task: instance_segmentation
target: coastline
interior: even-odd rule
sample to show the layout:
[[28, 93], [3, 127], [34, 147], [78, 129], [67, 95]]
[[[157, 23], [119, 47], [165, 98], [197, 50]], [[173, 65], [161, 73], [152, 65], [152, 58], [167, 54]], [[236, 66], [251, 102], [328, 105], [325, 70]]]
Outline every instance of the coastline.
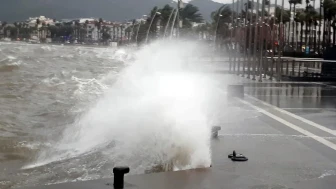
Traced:
[[0, 44], [3, 43], [17, 43], [22, 44], [39, 45], [50, 45], [61, 46], [78, 47], [98, 48], [103, 48], [114, 49], [114, 48], [116, 49], [124, 47], [136, 47], [136, 46], [132, 44], [132, 45], [113, 46], [97, 45], [78, 44], [74, 44], [58, 43], [32, 43], [21, 41], [4, 41], [0, 40]]

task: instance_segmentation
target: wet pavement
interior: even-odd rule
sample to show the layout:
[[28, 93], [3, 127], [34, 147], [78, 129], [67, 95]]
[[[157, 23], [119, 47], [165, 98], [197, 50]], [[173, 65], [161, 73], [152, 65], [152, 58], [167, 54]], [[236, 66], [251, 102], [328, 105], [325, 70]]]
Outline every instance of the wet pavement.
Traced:
[[[195, 170], [152, 174], [127, 176], [125, 188], [196, 188], [215, 188], [280, 189], [290, 188], [315, 189], [331, 189], [336, 187], [336, 87], [329, 83], [310, 83], [288, 82], [279, 83], [269, 82], [258, 83], [238, 77], [237, 82], [245, 86], [245, 99], [234, 98], [228, 105], [230, 109], [239, 108], [241, 116], [233, 120], [221, 120], [222, 129], [219, 133], [219, 138], [212, 141], [212, 154], [213, 164], [212, 168]], [[102, 188], [113, 188], [113, 179], [100, 180], [47, 186], [39, 188], [55, 189], [62, 188], [82, 189]], [[234, 150], [249, 157], [248, 162], [233, 162], [226, 156]], [[224, 91], [227, 86], [220, 86]]]
[[295, 114], [304, 118], [322, 125], [329, 128], [329, 129], [336, 130], [336, 87], [332, 85], [323, 83], [260, 83], [256, 84], [250, 84], [246, 85], [245, 90], [247, 94], [272, 105], [280, 108]]

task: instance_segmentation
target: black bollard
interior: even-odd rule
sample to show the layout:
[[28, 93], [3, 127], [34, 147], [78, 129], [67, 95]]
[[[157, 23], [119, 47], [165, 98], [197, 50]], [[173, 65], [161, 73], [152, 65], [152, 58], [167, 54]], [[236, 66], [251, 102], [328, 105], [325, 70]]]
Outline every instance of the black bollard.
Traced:
[[218, 133], [220, 129], [221, 131], [221, 127], [219, 126], [213, 126], [211, 132], [212, 138], [217, 138], [218, 137]]
[[129, 167], [115, 167], [114, 169], [113, 167], [114, 179], [114, 188], [116, 189], [120, 189], [124, 188], [124, 175], [128, 173], [129, 173], [130, 169]]
[[233, 161], [248, 161], [248, 158], [246, 157], [242, 154], [237, 154], [236, 151], [233, 151], [233, 153], [228, 155], [228, 159], [229, 158]]

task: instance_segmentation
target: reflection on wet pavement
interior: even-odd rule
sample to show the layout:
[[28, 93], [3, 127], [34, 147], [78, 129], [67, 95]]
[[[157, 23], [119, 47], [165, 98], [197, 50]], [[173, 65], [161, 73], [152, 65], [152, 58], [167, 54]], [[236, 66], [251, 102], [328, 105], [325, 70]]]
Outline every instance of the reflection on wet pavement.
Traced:
[[326, 84], [314, 83], [250, 83], [245, 85], [246, 94], [250, 95], [259, 99], [265, 102], [278, 107], [312, 121], [322, 125], [329, 128], [329, 129], [336, 130], [336, 90], [335, 86], [329, 85], [331, 83]]

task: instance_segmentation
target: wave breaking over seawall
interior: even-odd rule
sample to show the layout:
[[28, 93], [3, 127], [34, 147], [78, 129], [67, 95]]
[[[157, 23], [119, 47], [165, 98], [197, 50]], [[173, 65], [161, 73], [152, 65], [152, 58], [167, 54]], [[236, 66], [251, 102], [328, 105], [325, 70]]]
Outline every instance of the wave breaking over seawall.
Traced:
[[133, 52], [133, 60], [118, 74], [117, 78], [107, 75], [101, 80], [109, 84], [97, 101], [88, 106], [87, 110], [76, 118], [75, 122], [67, 126], [60, 138], [52, 147], [41, 151], [36, 160], [23, 168], [32, 168], [75, 158], [100, 154], [92, 161], [108, 161], [112, 165], [125, 165], [130, 166], [132, 173], [142, 173], [146, 171], [160, 169], [160, 171], [176, 170], [192, 168], [209, 167], [211, 163], [210, 138], [211, 122], [209, 114], [210, 107], [208, 102], [214, 85], [207, 75], [189, 70], [189, 63], [188, 58], [204, 51], [199, 44], [183, 41], [158, 41]]

